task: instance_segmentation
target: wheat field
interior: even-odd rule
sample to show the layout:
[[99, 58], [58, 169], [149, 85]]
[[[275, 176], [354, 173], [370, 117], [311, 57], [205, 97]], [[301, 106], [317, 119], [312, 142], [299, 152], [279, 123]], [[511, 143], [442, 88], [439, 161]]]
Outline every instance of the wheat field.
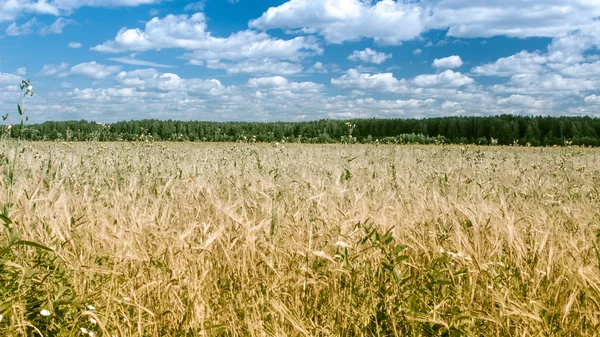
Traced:
[[[146, 143], [22, 143], [17, 151], [14, 180], [5, 179], [13, 157], [14, 143], [1, 143], [3, 172], [1, 202], [12, 204], [3, 230], [0, 278], [0, 336], [521, 336], [596, 336], [600, 330], [600, 150], [579, 148], [479, 147], [469, 146]], [[28, 244], [6, 248], [14, 229], [20, 231], [21, 239], [51, 248], [51, 252]]]

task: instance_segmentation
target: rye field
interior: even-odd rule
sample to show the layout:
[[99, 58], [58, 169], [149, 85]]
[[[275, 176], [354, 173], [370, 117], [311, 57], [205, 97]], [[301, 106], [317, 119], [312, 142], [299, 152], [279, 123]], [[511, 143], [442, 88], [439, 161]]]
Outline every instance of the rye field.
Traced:
[[0, 202], [6, 211], [0, 221], [0, 336], [457, 336], [598, 336], [600, 332], [600, 150], [574, 147], [555, 148], [389, 145], [320, 145], [221, 143], [17, 143], [1, 142], [2, 172]]

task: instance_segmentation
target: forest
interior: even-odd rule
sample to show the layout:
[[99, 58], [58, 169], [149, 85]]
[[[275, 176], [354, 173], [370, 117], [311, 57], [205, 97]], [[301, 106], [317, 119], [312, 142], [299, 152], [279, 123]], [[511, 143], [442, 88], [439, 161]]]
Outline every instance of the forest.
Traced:
[[195, 121], [153, 120], [134, 120], [105, 124], [83, 120], [73, 121], [48, 122], [26, 125], [22, 129], [17, 125], [13, 127], [6, 125], [2, 125], [2, 137], [21, 137], [28, 140], [67, 141], [150, 141], [255, 142], [343, 143], [351, 142], [368, 143], [434, 143], [496, 145], [519, 145], [542, 146], [565, 145], [600, 146], [600, 119], [588, 117], [565, 117], [500, 115], [492, 117], [448, 117], [417, 119], [376, 119], [326, 120], [299, 122], [217, 122]]

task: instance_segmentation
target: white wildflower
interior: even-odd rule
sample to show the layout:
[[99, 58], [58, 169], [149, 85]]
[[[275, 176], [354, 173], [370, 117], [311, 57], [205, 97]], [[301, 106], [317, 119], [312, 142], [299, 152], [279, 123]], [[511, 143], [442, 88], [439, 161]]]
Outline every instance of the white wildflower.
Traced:
[[129, 302], [131, 299], [129, 297], [125, 297], [122, 299], [126, 302]]
[[40, 315], [44, 316], [45, 317], [49, 316], [51, 315], [50, 311], [46, 310], [47, 309], [43, 309], [40, 311]]
[[95, 333], [93, 331], [89, 331], [88, 335], [91, 337], [94, 337], [95, 335]]
[[96, 325], [97, 323], [97, 322], [93, 317], [89, 317], [89, 320], [92, 325]]
[[80, 330], [82, 334], [88, 334], [88, 330], [85, 328], [81, 327]]
[[442, 255], [443, 254], [445, 253], [445, 250], [442, 248], [440, 248], [439, 251]]
[[27, 88], [28, 93], [29, 92], [32, 92], [33, 90], [33, 88], [30, 84]]
[[3, 315], [0, 314], [0, 321], [1, 323], [4, 317], [3, 316]]
[[87, 308], [88, 310], [93, 311], [96, 309], [93, 305], [88, 305]]

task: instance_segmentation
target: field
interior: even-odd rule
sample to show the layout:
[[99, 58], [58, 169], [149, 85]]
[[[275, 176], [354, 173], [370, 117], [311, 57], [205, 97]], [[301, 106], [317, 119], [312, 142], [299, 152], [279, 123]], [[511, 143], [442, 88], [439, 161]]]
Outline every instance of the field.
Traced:
[[[23, 143], [13, 160], [14, 143], [4, 142], [0, 146], [3, 155], [1, 204], [11, 203], [0, 237], [0, 336], [439, 336], [595, 336], [600, 328], [600, 150], [583, 148], [547, 148], [448, 146], [149, 143]], [[14, 180], [8, 174], [14, 162]]]

